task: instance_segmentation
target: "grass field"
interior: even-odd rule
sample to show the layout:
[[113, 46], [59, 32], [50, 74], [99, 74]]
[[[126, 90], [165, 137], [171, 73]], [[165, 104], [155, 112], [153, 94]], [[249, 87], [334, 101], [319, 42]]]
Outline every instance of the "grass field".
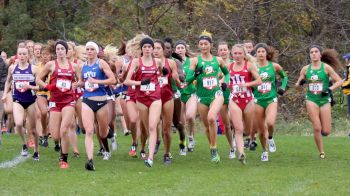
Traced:
[[[111, 160], [105, 162], [99, 157], [95, 157], [96, 172], [85, 172], [84, 165], [86, 158], [83, 143], [83, 136], [79, 136], [79, 147], [81, 151], [81, 158], [69, 158], [70, 168], [66, 170], [59, 170], [57, 162], [58, 154], [53, 150], [52, 145], [47, 149], [41, 149], [40, 162], [33, 162], [31, 158], [13, 168], [0, 169], [0, 195], [148, 195], [294, 195], [349, 195], [350, 173], [350, 150], [349, 145], [350, 141], [349, 137], [332, 137], [324, 138], [325, 147], [327, 156], [326, 160], [320, 160], [312, 136], [286, 136], [276, 135], [275, 139], [277, 147], [277, 152], [269, 155], [270, 162], [260, 162], [261, 148], [254, 152], [247, 151], [247, 165], [243, 166], [236, 160], [228, 160], [228, 146], [225, 137], [219, 136], [219, 151], [222, 161], [218, 164], [210, 163], [208, 144], [205, 135], [199, 132], [196, 137], [196, 152], [190, 153], [185, 157], [179, 156], [177, 144], [178, 136], [174, 134], [172, 153], [174, 158], [172, 165], [167, 166], [162, 163], [162, 147], [156, 158], [154, 167], [146, 168], [140, 159], [129, 157], [127, 153], [129, 148], [130, 136], [122, 136], [118, 138], [119, 146], [118, 151], [113, 153]], [[20, 138], [16, 135], [3, 135], [3, 140], [0, 149], [0, 163], [10, 160], [20, 154]]]

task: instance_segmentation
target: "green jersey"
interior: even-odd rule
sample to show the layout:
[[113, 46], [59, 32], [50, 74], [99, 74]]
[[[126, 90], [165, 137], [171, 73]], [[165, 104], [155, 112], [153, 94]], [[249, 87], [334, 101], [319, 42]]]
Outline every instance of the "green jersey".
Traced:
[[[180, 90], [181, 94], [191, 95], [191, 94], [195, 93], [196, 89], [193, 83], [189, 83], [191, 84], [186, 84], [188, 85], [184, 88]], [[184, 74], [184, 75], [186, 79], [186, 74], [187, 74], [190, 68], [190, 58], [186, 57], [185, 63], [182, 66], [182, 67]]]
[[323, 105], [324, 103], [328, 103], [329, 101], [330, 96], [329, 95], [325, 96], [322, 96], [322, 91], [328, 90], [329, 86], [329, 77], [325, 71], [325, 67], [323, 62], [321, 62], [321, 68], [317, 70], [313, 70], [310, 65], [308, 65], [306, 75], [306, 80], [308, 85], [307, 88], [307, 92], [306, 96], [307, 100], [313, 101], [314, 102], [319, 105]]
[[271, 100], [277, 97], [276, 84], [276, 73], [272, 62], [270, 61], [269, 61], [267, 66], [262, 67], [258, 66], [258, 72], [261, 78], [262, 82], [263, 83], [256, 87], [255, 86], [253, 93], [254, 93], [254, 97], [258, 100]]
[[200, 98], [207, 98], [212, 97], [210, 98], [215, 98], [216, 93], [220, 90], [219, 81], [219, 72], [220, 70], [219, 63], [216, 56], [213, 56], [212, 60], [211, 61], [207, 61], [203, 60], [201, 56], [197, 56], [198, 61], [197, 68], [198, 68], [202, 67], [203, 71], [197, 78], [197, 96]]

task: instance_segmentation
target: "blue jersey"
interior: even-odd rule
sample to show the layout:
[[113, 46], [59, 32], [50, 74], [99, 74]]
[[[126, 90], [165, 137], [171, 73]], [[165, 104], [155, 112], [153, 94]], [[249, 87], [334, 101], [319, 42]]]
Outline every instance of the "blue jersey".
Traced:
[[95, 63], [96, 64], [91, 65], [91, 66], [87, 64], [87, 62], [83, 65], [82, 72], [82, 77], [85, 84], [84, 87], [83, 97], [89, 97], [98, 96], [102, 96], [107, 94], [106, 90], [105, 85], [99, 84], [90, 84], [92, 83], [88, 82], [88, 78], [93, 78], [98, 80], [102, 80], [106, 79], [106, 75], [105, 74], [100, 68], [100, 62], [98, 58]]
[[12, 73], [13, 83], [13, 99], [17, 100], [21, 102], [32, 102], [36, 100], [36, 95], [33, 90], [28, 90], [24, 88], [24, 85], [29, 85], [34, 86], [36, 85], [35, 80], [35, 78], [32, 72], [32, 66], [30, 63], [27, 68], [23, 70], [19, 68], [19, 67], [18, 63]]

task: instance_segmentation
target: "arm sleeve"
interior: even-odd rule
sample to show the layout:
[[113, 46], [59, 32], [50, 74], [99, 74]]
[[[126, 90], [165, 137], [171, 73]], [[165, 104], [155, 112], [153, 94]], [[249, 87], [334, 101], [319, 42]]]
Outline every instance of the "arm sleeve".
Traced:
[[186, 75], [186, 80], [185, 78], [186, 83], [192, 83], [195, 79], [194, 74], [194, 70], [190, 69], [189, 69]]
[[229, 72], [227, 68], [228, 67], [223, 66], [225, 67], [220, 67], [220, 68], [224, 75], [224, 82], [227, 84], [229, 84], [230, 78]]
[[288, 77], [285, 71], [283, 70], [279, 71], [278, 73], [280, 76], [282, 80], [281, 88], [284, 90], [286, 90], [287, 85], [288, 81]]

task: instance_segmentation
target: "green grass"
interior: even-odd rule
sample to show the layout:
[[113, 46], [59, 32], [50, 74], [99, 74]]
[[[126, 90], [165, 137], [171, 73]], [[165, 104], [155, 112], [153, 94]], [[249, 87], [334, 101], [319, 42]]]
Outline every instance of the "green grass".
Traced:
[[[349, 195], [350, 174], [350, 150], [349, 145], [350, 139], [346, 137], [332, 137], [324, 138], [327, 160], [320, 160], [312, 136], [286, 136], [276, 135], [277, 152], [269, 154], [270, 161], [264, 163], [260, 161], [260, 148], [255, 152], [247, 151], [247, 165], [243, 166], [236, 160], [228, 160], [228, 145], [225, 137], [218, 136], [219, 150], [222, 162], [218, 164], [211, 164], [207, 140], [203, 134], [199, 132], [196, 136], [196, 150], [185, 157], [178, 156], [177, 142], [179, 137], [175, 134], [172, 149], [174, 159], [172, 165], [166, 167], [162, 162], [162, 148], [157, 156], [153, 168], [147, 168], [140, 159], [129, 157], [127, 153], [129, 148], [130, 136], [122, 136], [118, 138], [119, 148], [109, 161], [104, 161], [99, 157], [95, 157], [96, 172], [89, 172], [84, 170], [85, 156], [82, 136], [79, 137], [80, 158], [69, 158], [70, 168], [66, 170], [59, 170], [57, 163], [58, 154], [53, 150], [51, 141], [49, 149], [41, 149], [41, 157], [40, 162], [33, 162], [31, 158], [11, 169], [0, 169], [0, 195], [148, 195], [272, 195]], [[4, 135], [2, 144], [0, 148], [0, 162], [12, 159], [20, 153], [20, 138], [16, 135]]]

